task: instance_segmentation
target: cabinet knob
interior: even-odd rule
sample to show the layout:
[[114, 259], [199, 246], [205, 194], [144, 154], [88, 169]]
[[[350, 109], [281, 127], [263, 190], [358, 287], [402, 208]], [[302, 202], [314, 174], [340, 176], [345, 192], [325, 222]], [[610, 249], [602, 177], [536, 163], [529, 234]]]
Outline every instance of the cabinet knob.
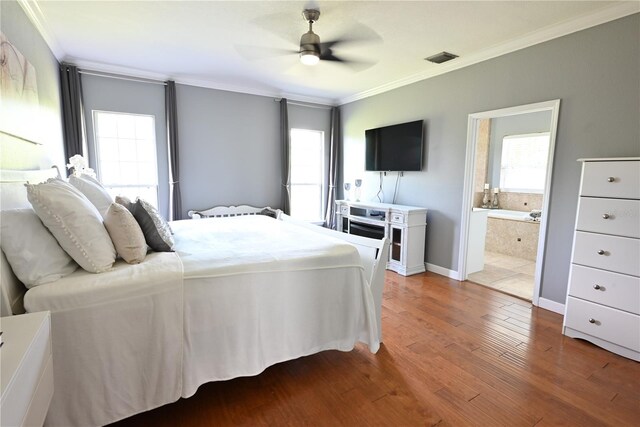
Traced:
[[605, 253], [605, 251], [601, 249], [596, 252], [600, 255], [604, 255]]
[[615, 181], [615, 178], [613, 177], [608, 177], [607, 180], [607, 182], [611, 182], [610, 183]]
[[603, 220], [604, 219], [608, 219], [610, 218], [610, 214], [606, 213], [602, 215]]
[[589, 318], [589, 323], [594, 324], [596, 323], [596, 320], [593, 318]]
[[601, 286], [597, 284], [596, 283], [593, 287], [593, 289], [598, 290], [602, 289], [601, 288]]

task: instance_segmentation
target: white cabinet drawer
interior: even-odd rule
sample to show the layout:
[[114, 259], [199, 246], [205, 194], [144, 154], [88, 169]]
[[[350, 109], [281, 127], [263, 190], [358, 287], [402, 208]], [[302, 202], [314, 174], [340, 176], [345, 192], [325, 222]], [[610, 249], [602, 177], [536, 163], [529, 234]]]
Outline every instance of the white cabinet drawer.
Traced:
[[349, 206], [343, 205], [341, 205], [340, 208], [340, 213], [343, 215], [349, 215]]
[[595, 337], [611, 342], [635, 351], [640, 351], [640, 316], [617, 310], [568, 296], [567, 303], [565, 321], [565, 326]]
[[629, 238], [576, 231], [574, 245], [574, 253], [573, 262], [577, 264], [584, 265], [636, 276], [640, 276], [640, 239]]
[[585, 162], [583, 172], [581, 190], [581, 196], [605, 197], [610, 198], [617, 198], [640, 199], [640, 161], [607, 161], [601, 162]]
[[577, 230], [586, 231], [630, 237], [640, 238], [640, 200], [599, 198], [581, 197], [579, 203], [577, 225]]
[[637, 314], [640, 314], [640, 278], [586, 267], [577, 265], [572, 265], [570, 278], [569, 295], [594, 302]]
[[390, 221], [396, 223], [403, 223], [405, 222], [405, 218], [404, 214], [395, 212], [391, 212], [390, 217], [391, 215]]

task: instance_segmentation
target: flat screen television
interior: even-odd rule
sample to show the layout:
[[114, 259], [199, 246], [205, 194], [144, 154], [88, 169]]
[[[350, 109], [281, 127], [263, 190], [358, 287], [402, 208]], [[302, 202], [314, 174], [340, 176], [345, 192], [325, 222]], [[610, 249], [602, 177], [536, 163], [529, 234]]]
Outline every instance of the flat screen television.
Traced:
[[423, 145], [423, 120], [371, 129], [365, 131], [366, 144], [365, 167], [366, 171], [422, 171]]

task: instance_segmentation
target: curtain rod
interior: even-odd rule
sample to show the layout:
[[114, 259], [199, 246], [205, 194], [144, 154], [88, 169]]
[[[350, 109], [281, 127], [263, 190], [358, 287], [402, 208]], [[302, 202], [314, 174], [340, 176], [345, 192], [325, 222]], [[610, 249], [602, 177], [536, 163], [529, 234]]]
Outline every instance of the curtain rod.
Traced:
[[[330, 109], [334, 106], [317, 104], [308, 103], [300, 101], [292, 101], [287, 99], [287, 104], [312, 108], [326, 109]], [[280, 102], [283, 98], [274, 98], [275, 103], [276, 102]]]
[[143, 78], [134, 77], [116, 74], [98, 71], [86, 70], [82, 69], [78, 69], [78, 73], [82, 74], [103, 77], [111, 78], [129, 81], [146, 83], [153, 84], [166, 85], [165, 81]]

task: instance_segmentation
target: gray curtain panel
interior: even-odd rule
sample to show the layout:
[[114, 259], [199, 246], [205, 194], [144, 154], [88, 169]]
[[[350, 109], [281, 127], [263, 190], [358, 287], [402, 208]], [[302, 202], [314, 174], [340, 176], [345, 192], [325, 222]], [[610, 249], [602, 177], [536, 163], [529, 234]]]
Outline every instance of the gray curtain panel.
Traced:
[[77, 154], [84, 155], [85, 127], [82, 94], [81, 78], [78, 67], [63, 63], [59, 65], [61, 88], [61, 100], [64, 142], [65, 155], [67, 160], [71, 157]]
[[282, 158], [282, 175], [281, 179], [282, 183], [282, 199], [281, 203], [283, 212], [289, 216], [291, 212], [290, 203], [291, 192], [290, 175], [290, 135], [288, 119], [288, 106], [287, 101], [284, 97], [280, 102], [280, 123]]
[[165, 89], [165, 104], [166, 118], [167, 138], [169, 158], [169, 220], [177, 220], [182, 219], [182, 209], [179, 172], [179, 150], [176, 87], [174, 81], [167, 81]]
[[332, 229], [336, 229], [336, 222], [335, 211], [336, 189], [338, 174], [339, 157], [341, 141], [340, 128], [340, 111], [339, 107], [333, 107], [331, 111], [330, 132], [330, 156], [328, 170], [328, 189], [325, 210], [325, 221], [324, 226]]

